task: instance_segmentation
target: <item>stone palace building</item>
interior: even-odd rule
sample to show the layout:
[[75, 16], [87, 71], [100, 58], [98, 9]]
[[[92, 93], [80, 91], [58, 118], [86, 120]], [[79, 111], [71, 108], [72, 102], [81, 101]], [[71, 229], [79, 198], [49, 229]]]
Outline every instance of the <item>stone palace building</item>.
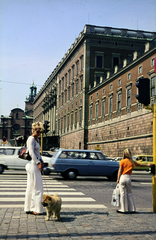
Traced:
[[136, 30], [114, 28], [89, 25], [85, 25], [83, 30], [53, 71], [44, 84], [34, 99], [34, 121], [50, 121], [50, 130], [46, 137], [52, 137], [55, 142], [55, 136], [60, 138], [60, 148], [93, 149], [99, 147], [106, 155], [113, 156], [121, 156], [125, 147], [130, 147], [134, 154], [144, 153], [145, 154], [152, 154], [152, 113], [144, 108], [137, 101], [135, 97], [137, 90], [135, 84], [140, 77], [149, 77], [151, 85], [151, 104], [155, 102], [155, 86], [156, 76], [154, 72], [154, 60], [156, 56], [156, 33]]

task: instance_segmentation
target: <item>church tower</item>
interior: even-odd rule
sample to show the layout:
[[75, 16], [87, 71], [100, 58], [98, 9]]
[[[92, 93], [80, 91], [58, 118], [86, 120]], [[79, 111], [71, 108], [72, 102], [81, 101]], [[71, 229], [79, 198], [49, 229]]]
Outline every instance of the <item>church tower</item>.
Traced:
[[29, 97], [26, 97], [25, 104], [25, 115], [32, 117], [33, 117], [33, 102], [35, 97], [37, 93], [37, 88], [34, 84], [34, 81], [33, 84], [30, 86], [30, 90]]

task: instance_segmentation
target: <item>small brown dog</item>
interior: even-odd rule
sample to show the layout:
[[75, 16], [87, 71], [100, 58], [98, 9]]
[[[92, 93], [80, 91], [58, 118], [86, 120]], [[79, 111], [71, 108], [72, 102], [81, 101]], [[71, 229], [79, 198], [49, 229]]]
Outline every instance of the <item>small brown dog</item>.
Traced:
[[47, 218], [45, 219], [46, 221], [49, 220], [52, 214], [53, 211], [53, 217], [59, 220], [60, 218], [60, 214], [62, 201], [58, 194], [56, 193], [53, 195], [55, 196], [45, 195], [44, 194], [42, 204], [45, 208], [46, 207], [47, 214]]

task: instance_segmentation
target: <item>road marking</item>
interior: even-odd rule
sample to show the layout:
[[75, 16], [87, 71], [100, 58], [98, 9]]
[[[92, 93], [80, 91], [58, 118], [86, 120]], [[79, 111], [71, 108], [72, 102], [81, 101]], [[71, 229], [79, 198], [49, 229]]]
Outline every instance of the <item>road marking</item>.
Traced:
[[[0, 197], [6, 196], [10, 196], [21, 195], [25, 196], [25, 192], [5, 192], [7, 191], [3, 192], [0, 191]], [[84, 193], [80, 192], [73, 192], [75, 193], [71, 192], [56, 192], [60, 195], [86, 195]], [[55, 193], [53, 192], [49, 192], [48, 195], [52, 195]], [[46, 192], [43, 193], [46, 194]]]
[[146, 185], [150, 184], [151, 185], [153, 183], [141, 183], [142, 185]]
[[[94, 199], [90, 197], [82, 198], [68, 198], [64, 197], [65, 198], [61, 198], [63, 199], [61, 200], [66, 202], [66, 201], [70, 202], [75, 201], [73, 202], [81, 201], [79, 202], [84, 201], [88, 201], [86, 202], [91, 201], [97, 201], [95, 200]], [[4, 196], [5, 197], [0, 197], [0, 202], [4, 202], [2, 201], [7, 202], [19, 202], [23, 201], [24, 203], [25, 199], [26, 198], [21, 197], [21, 198], [16, 197], [18, 198], [15, 197], [13, 198], [7, 198]]]
[[[100, 204], [68, 204], [70, 205], [66, 204], [62, 204], [61, 208], [72, 208], [81, 209], [79, 208], [88, 209], [99, 209], [108, 208], [104, 205]], [[12, 204], [7, 205], [6, 203], [6, 205], [2, 204], [0, 204], [0, 208], [24, 208], [24, 204], [18, 204], [16, 205], [17, 204], [10, 205]]]
[[[20, 187], [20, 186], [17, 188], [18, 187], [14, 188], [15, 187], [10, 188], [5, 186], [4, 187], [0, 187], [0, 193], [5, 190], [5, 194], [7, 190], [8, 191], [17, 190], [15, 191], [20, 190], [18, 191], [22, 190], [25, 191], [26, 190], [26, 186], [24, 187]], [[48, 187], [48, 190], [53, 191], [62, 191], [60, 190], [67, 191], [77, 191], [75, 189], [69, 188], [61, 188], [61, 186], [57, 187], [59, 188]]]
[[[0, 188], [3, 187], [8, 187], [15, 186], [20, 187], [20, 186], [24, 187], [25, 185], [25, 188], [27, 184], [26, 183], [24, 184], [18, 184], [20, 183], [14, 184], [15, 183], [11, 184], [6, 184], [8, 185], [4, 184], [4, 186], [1, 182], [0, 184]], [[50, 187], [56, 187], [61, 188], [59, 187], [63, 188], [61, 187], [65, 188], [69, 188], [68, 187], [67, 185], [57, 185], [59, 186], [51, 184], [50, 185], [46, 184], [43, 184], [43, 186], [44, 186], [48, 185], [48, 189]]]

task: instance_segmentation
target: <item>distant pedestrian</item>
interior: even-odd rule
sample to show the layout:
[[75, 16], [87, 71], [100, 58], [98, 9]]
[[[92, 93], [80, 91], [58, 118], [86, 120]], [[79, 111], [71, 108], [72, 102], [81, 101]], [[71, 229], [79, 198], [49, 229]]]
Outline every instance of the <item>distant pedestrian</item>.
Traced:
[[119, 183], [120, 197], [120, 205], [118, 210], [116, 211], [119, 213], [125, 213], [126, 211], [125, 207], [126, 203], [126, 196], [127, 198], [128, 212], [131, 213], [135, 213], [136, 211], [136, 210], [132, 193], [131, 186], [131, 177], [132, 171], [134, 166], [140, 166], [144, 167], [146, 166], [150, 166], [153, 164], [139, 164], [132, 160], [132, 155], [130, 149], [128, 149], [128, 148], [124, 150], [123, 155], [123, 159], [120, 161], [118, 174], [117, 183]]
[[40, 152], [40, 144], [39, 146], [38, 138], [43, 130], [43, 124], [40, 122], [36, 122], [32, 124], [32, 135], [28, 138], [27, 143], [27, 147], [30, 155], [32, 159], [29, 163], [26, 164], [27, 176], [27, 186], [25, 198], [25, 203], [24, 210], [27, 214], [31, 214], [38, 215], [43, 213], [43, 207], [41, 203], [43, 199], [43, 186], [42, 177], [41, 173], [43, 165], [43, 161]]

